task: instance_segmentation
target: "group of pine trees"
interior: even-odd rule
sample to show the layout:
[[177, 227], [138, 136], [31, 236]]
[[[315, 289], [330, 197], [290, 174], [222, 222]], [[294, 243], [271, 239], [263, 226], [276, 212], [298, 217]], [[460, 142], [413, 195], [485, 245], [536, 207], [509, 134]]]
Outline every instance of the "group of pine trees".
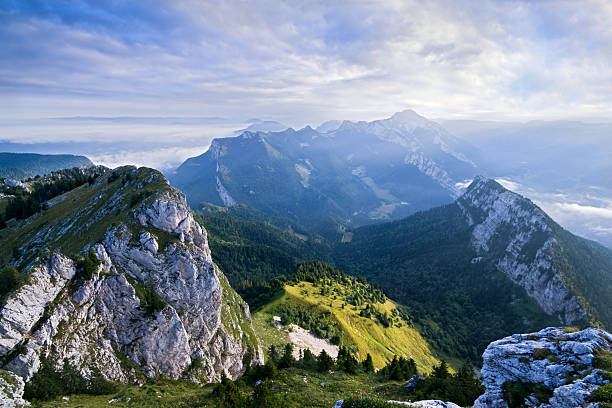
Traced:
[[447, 363], [443, 360], [439, 366], [434, 367], [432, 373], [423, 378], [416, 378], [411, 387], [407, 388], [409, 398], [413, 400], [434, 399], [453, 402], [461, 406], [471, 406], [476, 399], [484, 392], [484, 388], [482, 384], [476, 377], [474, 369], [470, 362], [466, 361], [456, 373], [452, 374], [449, 370]]
[[41, 357], [41, 367], [33, 376], [31, 380], [26, 384], [23, 397], [30, 401], [49, 400], [64, 395], [78, 394], [105, 395], [116, 392], [119, 388], [115, 384], [106, 380], [95, 365], [91, 365], [89, 378], [85, 378], [76, 367], [65, 359], [60, 370], [48, 359]]
[[[287, 344], [283, 347], [269, 346], [268, 357], [264, 365], [250, 366], [250, 358], [244, 361], [247, 370], [237, 385], [226, 379], [217, 387], [216, 394], [221, 407], [244, 407], [244, 408], [269, 406], [286, 407], [286, 401], [274, 394], [275, 388], [274, 381], [279, 375], [279, 371], [292, 368], [321, 372], [341, 371], [347, 374], [370, 373], [378, 378], [380, 382], [389, 381], [405, 382], [410, 379], [411, 386], [406, 387], [406, 398], [413, 400], [436, 399], [453, 402], [462, 406], [472, 405], [475, 399], [484, 392], [483, 384], [476, 378], [473, 366], [467, 360], [457, 372], [451, 373], [447, 363], [443, 361], [427, 376], [419, 377], [414, 359], [395, 356], [387, 365], [376, 373], [371, 355], [367, 354], [363, 361], [359, 361], [347, 347], [340, 347], [337, 358], [333, 358], [323, 350], [317, 357], [308, 349], [299, 352], [299, 358], [295, 358], [293, 344]], [[241, 391], [246, 383], [251, 383], [255, 390], [253, 396]]]
[[[276, 377], [278, 370], [294, 367], [312, 371], [327, 372], [333, 370], [343, 371], [350, 374], [356, 374], [360, 368], [372, 372], [373, 370], [372, 358], [369, 354], [365, 361], [360, 364], [347, 347], [340, 347], [338, 357], [334, 360], [324, 349], [317, 357], [308, 349], [300, 351], [300, 357], [296, 359], [294, 356], [294, 348], [292, 344], [288, 343], [282, 349], [273, 345], [268, 348], [268, 357], [265, 364], [260, 366], [249, 367], [244, 375], [253, 379], [270, 379]], [[365, 368], [369, 364], [370, 369]]]

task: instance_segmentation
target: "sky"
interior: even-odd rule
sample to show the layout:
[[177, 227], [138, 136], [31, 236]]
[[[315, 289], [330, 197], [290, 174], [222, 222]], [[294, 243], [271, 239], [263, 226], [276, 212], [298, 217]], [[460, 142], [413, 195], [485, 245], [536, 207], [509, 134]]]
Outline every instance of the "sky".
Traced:
[[605, 0], [557, 1], [458, 0], [424, 1], [228, 1], [174, 0], [170, 1], [0, 0], [0, 120], [82, 116], [219, 117], [240, 121], [263, 117], [299, 127], [332, 119], [377, 119], [409, 107], [428, 117], [493, 119], [609, 118], [612, 112], [612, 2]]

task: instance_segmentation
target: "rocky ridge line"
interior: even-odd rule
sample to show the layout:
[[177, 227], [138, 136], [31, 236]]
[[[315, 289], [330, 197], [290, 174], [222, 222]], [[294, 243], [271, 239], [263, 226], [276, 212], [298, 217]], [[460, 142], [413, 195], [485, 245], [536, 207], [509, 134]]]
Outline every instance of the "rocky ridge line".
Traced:
[[469, 225], [474, 226], [472, 233], [472, 246], [481, 257], [496, 252], [496, 266], [514, 282], [524, 288], [546, 313], [557, 316], [563, 324], [573, 324], [580, 321], [586, 317], [586, 313], [563, 282], [555, 263], [555, 252], [560, 251], [558, 243], [552, 235], [549, 219], [544, 212], [527, 199], [504, 188], [494, 181], [477, 176], [462, 196], [456, 201]]
[[[0, 352], [4, 368], [28, 380], [39, 368], [41, 354], [59, 363], [66, 358], [86, 376], [90, 373], [90, 364], [95, 364], [106, 378], [121, 382], [141, 381], [146, 377], [166, 376], [170, 378], [206, 382], [219, 380], [222, 372], [234, 379], [243, 372], [243, 356], [250, 350], [257, 359], [258, 348], [251, 325], [248, 305], [232, 290], [223, 274], [214, 265], [208, 245], [206, 231], [194, 220], [183, 194], [171, 188], [159, 173], [150, 170], [122, 169], [120, 173], [130, 173], [137, 179], [126, 182], [140, 185], [163, 179], [165, 188], [133, 209], [124, 221], [109, 227], [101, 243], [90, 245], [84, 242], [84, 253], [91, 249], [100, 263], [90, 278], [79, 277], [75, 262], [61, 253], [53, 251], [35, 261], [30, 269], [28, 282], [9, 298], [0, 312]], [[143, 303], [142, 292], [153, 290], [161, 300], [162, 304], [157, 310]], [[106, 177], [97, 183], [108, 183]], [[150, 178], [143, 179], [150, 172]]]

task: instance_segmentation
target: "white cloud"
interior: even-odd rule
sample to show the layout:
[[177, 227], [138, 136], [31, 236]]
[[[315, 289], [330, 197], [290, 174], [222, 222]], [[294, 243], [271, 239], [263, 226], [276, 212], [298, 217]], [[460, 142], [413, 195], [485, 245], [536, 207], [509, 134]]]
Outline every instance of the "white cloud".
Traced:
[[88, 156], [94, 163], [103, 165], [110, 168], [126, 165], [153, 167], [161, 170], [165, 170], [175, 168], [188, 158], [204, 153], [208, 149], [209, 145], [204, 146], [186, 148], [174, 147], [161, 148], [147, 151], [128, 151], [124, 150], [112, 153], [95, 154]]
[[612, 219], [612, 207], [607, 208], [605, 207], [598, 207], [583, 205], [576, 203], [572, 203], [559, 202], [550, 204], [558, 209], [554, 212], [561, 212], [566, 213], [569, 215], [577, 215], [597, 217], [608, 219]]
[[510, 180], [509, 179], [499, 178], [494, 179], [505, 188], [512, 191], [517, 192], [521, 191], [521, 184]]
[[157, 8], [135, 4], [83, 2], [67, 9], [49, 7], [50, 12], [24, 9], [0, 13], [0, 38], [5, 45], [0, 57], [1, 91], [0, 113], [4, 117], [28, 117], [109, 114], [165, 116], [174, 114], [267, 116], [297, 126], [333, 118], [374, 119], [410, 106], [428, 116], [481, 116], [558, 117], [568, 115], [612, 114], [612, 32], [612, 14], [608, 3], [600, 1], [564, 2], [430, 1], [313, 3], [307, 2], [212, 2], [186, 1], [168, 2]]

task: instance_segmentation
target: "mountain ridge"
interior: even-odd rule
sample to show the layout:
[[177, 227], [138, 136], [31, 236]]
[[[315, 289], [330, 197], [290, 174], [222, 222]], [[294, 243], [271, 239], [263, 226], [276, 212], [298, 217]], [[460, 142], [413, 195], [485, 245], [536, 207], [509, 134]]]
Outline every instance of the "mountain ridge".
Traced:
[[76, 167], [90, 166], [94, 165], [87, 157], [64, 154], [47, 154], [23, 153], [14, 153], [0, 152], [0, 177], [17, 179], [22, 180], [29, 177], [40, 176], [58, 170]]
[[355, 122], [345, 121], [336, 129], [321, 133], [308, 126], [299, 130], [288, 129], [282, 132], [255, 133], [245, 132], [234, 138], [215, 139], [207, 152], [185, 161], [170, 177], [172, 184], [185, 191], [191, 205], [197, 208], [202, 201], [228, 206], [241, 203], [275, 216], [288, 217], [301, 224], [311, 226], [311, 230], [329, 237], [341, 234], [337, 229], [346, 226], [357, 226], [382, 220], [400, 218], [416, 211], [451, 201], [460, 194], [456, 184], [476, 175], [477, 165], [463, 153], [472, 148], [448, 133], [439, 125], [411, 111], [405, 111], [383, 120], [368, 122]]
[[142, 382], [147, 378], [167, 377], [202, 382], [218, 380], [223, 373], [235, 379], [244, 369], [243, 355], [250, 353], [255, 360], [260, 352], [251, 324], [248, 305], [236, 294], [212, 259], [205, 230], [194, 220], [183, 194], [172, 188], [160, 173], [152, 169], [125, 167], [100, 175], [92, 185], [83, 185], [55, 199], [48, 209], [3, 230], [0, 259], [26, 272], [23, 282], [6, 295], [0, 310], [0, 351], [2, 367], [16, 373], [28, 380], [39, 369], [41, 356], [59, 364], [65, 357], [83, 376], [88, 376], [92, 363], [108, 379], [120, 382]]
[[[612, 252], [600, 245], [575, 236], [565, 231], [531, 201], [507, 190], [494, 181], [479, 176], [455, 203], [418, 213], [401, 220], [352, 230], [352, 242], [338, 244], [334, 258], [336, 266], [352, 274], [361, 275], [382, 285], [392, 297], [417, 309], [427, 321], [425, 310], [430, 310], [444, 322], [445, 332], [453, 333], [460, 343], [470, 342], [470, 333], [478, 329], [473, 322], [452, 310], [451, 304], [459, 302], [461, 310], [471, 310], [472, 317], [483, 313], [479, 326], [489, 327], [492, 331], [480, 330], [484, 337], [479, 349], [508, 330], [519, 332], [542, 325], [575, 324], [581, 326], [598, 323], [610, 328], [610, 279], [612, 275]], [[437, 303], [427, 296], [436, 296]], [[464, 348], [456, 343], [457, 349]], [[505, 323], [500, 325], [495, 319]]]

